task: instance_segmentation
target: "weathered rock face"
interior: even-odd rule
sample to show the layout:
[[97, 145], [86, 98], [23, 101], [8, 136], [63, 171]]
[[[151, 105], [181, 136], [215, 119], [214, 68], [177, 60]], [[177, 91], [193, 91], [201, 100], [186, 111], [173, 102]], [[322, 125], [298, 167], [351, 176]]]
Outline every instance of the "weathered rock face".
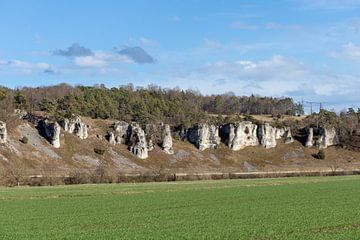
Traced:
[[[309, 128], [307, 140], [305, 145], [306, 147], [310, 147], [315, 146], [321, 149], [324, 149], [330, 146], [339, 144], [339, 140], [338, 137], [336, 130], [334, 127], [330, 128], [325, 128], [321, 127], [317, 129], [316, 128], [316, 132], [313, 128]], [[314, 136], [316, 136], [316, 141], [314, 137]]]
[[145, 125], [145, 128], [146, 138], [148, 142], [148, 151], [152, 151], [156, 145], [160, 146], [166, 154], [173, 154], [171, 130], [169, 125], [161, 123], [162, 124], [149, 124]]
[[131, 130], [130, 145], [131, 143], [130, 150], [134, 155], [135, 155], [141, 159], [145, 159], [148, 158], [148, 145], [146, 139], [145, 133], [143, 129], [137, 124], [131, 124], [130, 126]]
[[123, 121], [119, 121], [119, 122], [114, 123], [113, 127], [115, 132], [115, 139], [117, 144], [126, 144], [129, 139], [131, 132], [130, 134], [129, 124]]
[[173, 147], [173, 143], [172, 139], [170, 126], [167, 124], [165, 124], [164, 129], [164, 136], [162, 144], [162, 148], [165, 153], [170, 154], [174, 154]]
[[65, 131], [75, 135], [79, 137], [81, 139], [86, 139], [88, 136], [88, 128], [86, 124], [82, 123], [81, 118], [78, 116], [77, 116], [73, 118], [69, 120], [70, 119], [65, 119], [62, 121], [60, 123]]
[[200, 124], [188, 130], [188, 140], [192, 143], [194, 144], [202, 151], [208, 148], [217, 148], [221, 141], [220, 137], [219, 136], [219, 131], [218, 127], [214, 125], [204, 124]]
[[321, 150], [330, 146], [339, 144], [339, 140], [336, 131], [337, 130], [333, 127], [334, 128], [320, 128], [319, 131], [319, 136], [318, 140], [316, 144]]
[[224, 131], [225, 135], [228, 134], [226, 142], [228, 146], [230, 149], [235, 151], [240, 150], [248, 146], [254, 146], [259, 145], [258, 137], [257, 136], [257, 125], [253, 124], [252, 123], [248, 121], [243, 121], [245, 122], [241, 122], [227, 125], [221, 130]]
[[261, 145], [266, 148], [271, 148], [276, 147], [276, 128], [271, 126], [267, 123], [264, 124], [259, 126], [258, 131], [258, 138]]
[[117, 143], [115, 136], [113, 132], [109, 132], [108, 135], [108, 140], [111, 145], [116, 145]]
[[60, 133], [61, 129], [60, 125], [56, 122], [50, 122], [46, 119], [47, 120], [42, 120], [39, 122], [39, 126], [41, 129], [41, 130], [45, 136], [44, 136], [55, 148], [59, 148], [60, 146]]
[[294, 138], [292, 136], [291, 131], [292, 130], [288, 127], [285, 128], [285, 133], [283, 137], [284, 141], [285, 144], [289, 144], [293, 142], [294, 142]]
[[275, 138], [278, 139], [276, 140], [283, 139], [285, 144], [289, 144], [293, 142], [294, 140], [291, 134], [291, 129], [288, 127], [284, 127], [282, 128], [277, 128], [276, 130], [276, 134]]
[[307, 132], [308, 136], [305, 144], [306, 147], [312, 147], [314, 144], [314, 139], [313, 141], [314, 133], [313, 128], [309, 128]]
[[1, 121], [0, 122], [0, 143], [3, 144], [7, 142], [7, 132], [6, 123], [5, 123]]

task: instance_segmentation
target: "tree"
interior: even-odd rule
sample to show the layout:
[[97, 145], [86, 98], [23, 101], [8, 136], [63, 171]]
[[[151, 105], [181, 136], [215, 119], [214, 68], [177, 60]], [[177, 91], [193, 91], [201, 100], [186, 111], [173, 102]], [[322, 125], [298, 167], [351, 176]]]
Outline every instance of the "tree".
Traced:
[[25, 95], [19, 91], [18, 90], [15, 94], [14, 99], [14, 104], [17, 109], [26, 110], [28, 107], [28, 103], [27, 99]]
[[48, 98], [44, 98], [44, 100], [43, 98], [39, 104], [40, 110], [43, 111], [50, 113], [55, 113], [56, 109], [57, 109], [57, 105], [56, 101], [52, 100]]

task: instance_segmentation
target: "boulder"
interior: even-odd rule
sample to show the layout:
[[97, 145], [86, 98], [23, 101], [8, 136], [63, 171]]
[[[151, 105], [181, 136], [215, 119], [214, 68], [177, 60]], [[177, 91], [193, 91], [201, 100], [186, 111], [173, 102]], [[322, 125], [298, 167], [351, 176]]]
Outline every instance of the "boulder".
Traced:
[[46, 119], [40, 121], [38, 127], [40, 127], [41, 131], [41, 132], [44, 136], [55, 148], [59, 148], [60, 146], [60, 129], [61, 129], [60, 125], [56, 122], [50, 122], [50, 121]]
[[257, 135], [257, 125], [252, 123], [248, 121], [243, 121], [245, 122], [241, 122], [233, 124], [229, 124], [225, 126], [222, 130], [227, 136], [225, 141], [230, 149], [235, 151], [240, 150], [248, 146], [254, 146], [259, 145], [259, 143]]
[[145, 159], [148, 158], [148, 145], [146, 139], [145, 133], [143, 129], [137, 124], [131, 124], [130, 126], [131, 132], [130, 143], [129, 141], [130, 147], [130, 151], [139, 158], [141, 159]]
[[173, 147], [173, 143], [172, 139], [170, 126], [167, 124], [165, 124], [164, 129], [164, 136], [162, 144], [162, 148], [165, 153], [170, 154], [174, 154]]
[[339, 144], [339, 141], [337, 133], [335, 128], [333, 127], [331, 128], [320, 128], [319, 131], [319, 137], [316, 143], [316, 144], [320, 149], [324, 149], [330, 146]]
[[268, 123], [266, 123], [261, 125], [258, 128], [258, 138], [261, 145], [266, 148], [272, 148], [276, 147], [276, 128], [269, 125], [271, 124]]
[[187, 133], [189, 141], [197, 146], [200, 151], [202, 151], [209, 148], [216, 148], [220, 145], [221, 140], [219, 136], [219, 131], [218, 127], [214, 125], [204, 124], [200, 124], [189, 129]]
[[6, 124], [7, 123], [0, 121], [0, 143], [3, 144], [7, 142], [7, 131]]

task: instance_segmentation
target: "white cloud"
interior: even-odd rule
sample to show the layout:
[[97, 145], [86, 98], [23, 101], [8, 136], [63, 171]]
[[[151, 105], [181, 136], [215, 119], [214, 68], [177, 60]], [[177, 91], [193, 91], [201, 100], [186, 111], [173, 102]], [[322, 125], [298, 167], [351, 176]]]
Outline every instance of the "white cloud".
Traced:
[[97, 51], [91, 56], [76, 57], [74, 60], [75, 65], [80, 67], [95, 68], [103, 68], [112, 64], [117, 63], [133, 63], [133, 61], [128, 57], [124, 55], [120, 55], [112, 52]]
[[6, 68], [6, 71], [14, 71], [26, 74], [31, 74], [35, 72], [42, 72], [50, 68], [51, 68], [50, 64], [45, 63], [41, 62], [37, 63], [32, 63], [19, 60], [11, 60], [7, 61], [0, 61], [0, 67]]
[[347, 59], [352, 60], [360, 60], [360, 45], [357, 45], [351, 42], [347, 43], [348, 44], [343, 45], [342, 50], [339, 52], [331, 52], [330, 54], [332, 57], [339, 58]]
[[258, 94], [264, 96], [277, 96], [275, 97], [288, 96], [300, 100], [303, 98], [306, 100], [316, 100], [325, 102], [325, 106], [338, 108], [337, 104], [341, 103], [343, 108], [348, 102], [360, 102], [360, 97], [357, 92], [360, 86], [360, 76], [340, 75], [334, 73], [317, 70], [309, 66], [294, 58], [288, 58], [278, 55], [271, 57], [271, 58], [259, 61], [252, 61], [244, 59], [230, 62], [224, 61], [219, 61], [203, 65], [202, 67], [186, 75], [178, 76], [173, 76], [171, 86], [180, 86], [184, 88], [188, 88], [197, 89], [206, 94], [223, 93], [230, 90], [234, 92], [238, 95], [245, 95]]

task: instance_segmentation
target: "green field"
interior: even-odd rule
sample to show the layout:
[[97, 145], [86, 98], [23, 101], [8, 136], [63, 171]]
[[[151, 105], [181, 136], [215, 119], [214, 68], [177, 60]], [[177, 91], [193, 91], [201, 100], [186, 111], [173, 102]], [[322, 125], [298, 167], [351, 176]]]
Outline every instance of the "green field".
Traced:
[[346, 176], [342, 177], [317, 177], [245, 180], [227, 180], [163, 183], [96, 185], [82, 185], [32, 188], [27, 187], [13, 188], [0, 188], [0, 239], [360, 239], [360, 176]]

